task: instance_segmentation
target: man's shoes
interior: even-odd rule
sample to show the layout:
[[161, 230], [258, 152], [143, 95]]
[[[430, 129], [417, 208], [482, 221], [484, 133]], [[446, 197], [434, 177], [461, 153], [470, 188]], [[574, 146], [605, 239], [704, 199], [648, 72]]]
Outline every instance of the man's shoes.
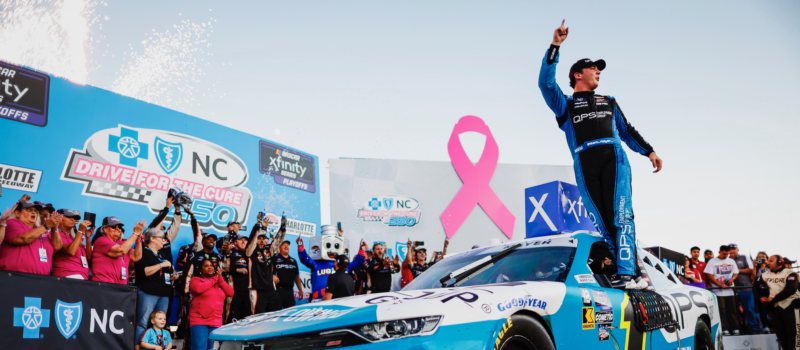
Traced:
[[636, 277], [636, 282], [638, 283], [639, 289], [645, 289], [650, 286], [649, 285], [647, 281], [640, 277]]
[[633, 276], [625, 275], [617, 275], [616, 279], [612, 281], [612, 288], [618, 289], [631, 290], [638, 290], [643, 288], [634, 280]]
[[725, 336], [730, 336], [730, 335], [729, 331], [725, 330], [724, 329], [722, 333], [724, 337]]
[[738, 329], [733, 331], [733, 335], [736, 336], [740, 335], [740, 331]]

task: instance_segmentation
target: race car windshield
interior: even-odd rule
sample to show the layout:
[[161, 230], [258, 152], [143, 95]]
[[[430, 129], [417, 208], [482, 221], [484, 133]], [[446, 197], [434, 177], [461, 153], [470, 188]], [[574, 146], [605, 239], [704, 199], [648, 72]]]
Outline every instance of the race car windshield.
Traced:
[[[564, 282], [568, 274], [575, 251], [574, 247], [554, 246], [518, 249], [496, 262], [485, 270], [476, 274], [458, 286], [470, 286], [523, 281], [549, 281]], [[403, 290], [417, 290], [441, 288], [440, 278], [497, 252], [496, 250], [484, 249], [477, 249], [466, 254], [455, 256], [436, 263], [406, 286]]]

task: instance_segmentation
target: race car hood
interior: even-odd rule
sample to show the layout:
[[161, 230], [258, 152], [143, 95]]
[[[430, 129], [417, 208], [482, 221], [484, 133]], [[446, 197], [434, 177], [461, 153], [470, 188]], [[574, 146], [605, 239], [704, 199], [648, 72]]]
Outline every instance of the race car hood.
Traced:
[[563, 283], [551, 282], [513, 282], [508, 283], [456, 288], [404, 291], [363, 295], [298, 306], [275, 312], [252, 316], [240, 321], [216, 329], [209, 337], [214, 340], [231, 341], [247, 341], [327, 330], [339, 329], [352, 326], [392, 320], [440, 315], [444, 316], [439, 325], [443, 326], [505, 318], [511, 310], [527, 309], [545, 316], [556, 313], [560, 307], [566, 293], [566, 288]]

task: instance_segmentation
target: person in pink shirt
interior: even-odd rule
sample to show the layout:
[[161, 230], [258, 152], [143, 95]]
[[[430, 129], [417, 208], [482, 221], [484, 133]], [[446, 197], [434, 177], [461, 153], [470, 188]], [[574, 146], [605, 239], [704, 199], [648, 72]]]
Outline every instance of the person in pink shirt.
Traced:
[[16, 218], [7, 219], [5, 223], [6, 227], [4, 243], [0, 250], [0, 270], [15, 271], [43, 275], [49, 275], [51, 271], [53, 252], [62, 248], [62, 241], [56, 230], [61, 219], [61, 214], [53, 214], [41, 226], [35, 227], [39, 211], [41, 207], [28, 201], [19, 201], [13, 211]]
[[[92, 252], [92, 281], [96, 281], [119, 284], [127, 284], [129, 273], [129, 261], [138, 262], [142, 256], [142, 251], [141, 236], [145, 225], [145, 221], [141, 220], [134, 226], [133, 233], [127, 240], [122, 240], [123, 234], [123, 223], [117, 218], [112, 216], [104, 218], [100, 232], [93, 243]], [[137, 243], [132, 250], [135, 241]]]
[[92, 251], [91, 246], [84, 244], [84, 235], [89, 243], [94, 228], [90, 228], [91, 222], [87, 220], [80, 223], [76, 233], [74, 228], [81, 218], [80, 213], [69, 209], [59, 209], [57, 212], [63, 216], [59, 226], [59, 233], [61, 237], [63, 247], [55, 253], [53, 260], [53, 276], [63, 277], [77, 279], [88, 280], [89, 266]]
[[215, 268], [211, 260], [204, 260], [201, 266], [201, 274], [191, 279], [190, 286], [190, 290], [192, 297], [189, 319], [191, 335], [191, 350], [213, 350], [213, 341], [209, 340], [208, 337], [212, 331], [222, 325], [223, 306], [226, 297], [232, 297], [234, 293], [233, 288], [225, 282], [221, 275], [222, 269], [217, 269], [215, 274]]

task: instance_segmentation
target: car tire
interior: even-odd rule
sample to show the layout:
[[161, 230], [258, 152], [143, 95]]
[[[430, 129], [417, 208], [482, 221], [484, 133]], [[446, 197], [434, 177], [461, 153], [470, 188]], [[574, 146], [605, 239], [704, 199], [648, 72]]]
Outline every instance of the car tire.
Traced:
[[555, 350], [555, 347], [546, 328], [541, 323], [530, 317], [522, 315], [513, 315], [504, 322], [493, 344], [493, 349], [498, 350]]
[[699, 350], [714, 350], [714, 344], [713, 340], [714, 338], [709, 327], [702, 319], [698, 319], [696, 326], [695, 334], [694, 339], [694, 349]]

